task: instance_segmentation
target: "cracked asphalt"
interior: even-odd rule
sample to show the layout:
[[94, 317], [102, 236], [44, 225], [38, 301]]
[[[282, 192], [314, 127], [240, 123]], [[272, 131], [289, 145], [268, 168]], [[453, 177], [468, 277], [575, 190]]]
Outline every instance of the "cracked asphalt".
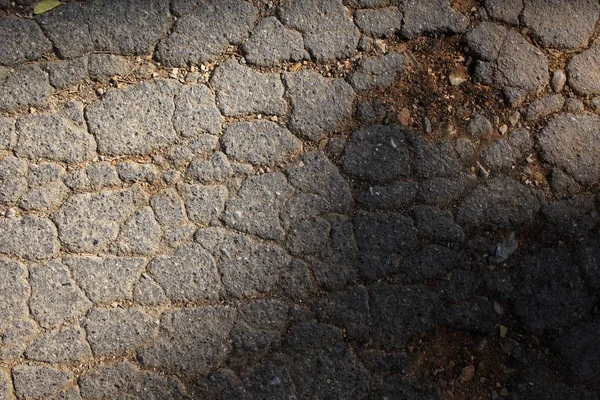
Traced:
[[596, 0], [105, 0], [69, 1], [42, 14], [33, 14], [34, 1], [0, 0], [0, 399], [576, 399], [600, 399], [600, 217], [598, 213], [600, 168], [600, 3]]

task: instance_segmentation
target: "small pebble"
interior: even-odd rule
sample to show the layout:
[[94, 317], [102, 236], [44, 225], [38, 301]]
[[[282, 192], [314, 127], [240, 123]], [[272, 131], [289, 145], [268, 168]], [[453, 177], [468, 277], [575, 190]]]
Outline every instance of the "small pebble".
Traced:
[[507, 388], [505, 387], [501, 389], [500, 390], [499, 392], [500, 396], [504, 397], [508, 397], [509, 394]]
[[521, 115], [519, 111], [516, 111], [509, 117], [509, 121], [510, 123], [513, 127], [516, 126], [520, 119]]
[[402, 108], [398, 114], [398, 121], [402, 126], [407, 127], [410, 125], [410, 116], [411, 118], [410, 110], [407, 108]]
[[467, 78], [464, 77], [459, 75], [451, 74], [449, 77], [449, 81], [452, 86], [458, 86], [467, 81]]
[[459, 377], [460, 381], [466, 382], [470, 381], [474, 376], [475, 372], [475, 367], [472, 365], [468, 365], [462, 369], [462, 371]]
[[553, 74], [551, 84], [552, 89], [556, 92], [560, 92], [563, 89], [566, 82], [566, 76], [563, 70], [557, 70], [553, 72]]
[[567, 99], [564, 105], [564, 110], [567, 112], [576, 113], [583, 112], [584, 110], [584, 105], [582, 101], [578, 99], [572, 98], [568, 98], [570, 99]]
[[503, 136], [508, 130], [508, 126], [505, 124], [503, 124], [503, 125], [499, 127], [499, 131]]
[[430, 119], [427, 117], [425, 117], [423, 121], [424, 127], [424, 129], [426, 133], [430, 133], [432, 132], [432, 128]]
[[600, 112], [600, 96], [597, 96], [593, 98], [592, 97], [591, 104], [593, 108], [596, 112]]

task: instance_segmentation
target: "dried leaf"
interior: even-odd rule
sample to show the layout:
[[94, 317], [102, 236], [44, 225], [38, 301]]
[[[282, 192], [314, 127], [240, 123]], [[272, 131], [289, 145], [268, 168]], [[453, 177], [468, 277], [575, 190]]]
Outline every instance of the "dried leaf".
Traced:
[[60, 1], [56, 0], [43, 0], [39, 2], [38, 2], [34, 8], [34, 14], [41, 14], [51, 10], [62, 4]]
[[503, 325], [500, 325], [500, 337], [504, 338], [506, 336], [508, 329], [509, 328]]

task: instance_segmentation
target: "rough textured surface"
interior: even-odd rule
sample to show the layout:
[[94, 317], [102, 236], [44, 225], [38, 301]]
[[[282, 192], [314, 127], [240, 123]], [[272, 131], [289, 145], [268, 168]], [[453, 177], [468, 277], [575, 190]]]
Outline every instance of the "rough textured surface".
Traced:
[[116, 239], [119, 232], [119, 225], [146, 201], [147, 195], [138, 187], [129, 189], [110, 191], [105, 191], [95, 194], [81, 194], [70, 197], [59, 209], [55, 214], [53, 218], [59, 230], [59, 238], [66, 247], [75, 251], [89, 252], [105, 248], [110, 242]]
[[301, 34], [282, 25], [276, 17], [268, 17], [261, 20], [254, 29], [250, 37], [244, 44], [242, 48], [248, 61], [259, 66], [273, 66], [279, 63], [287, 61], [297, 61], [308, 58], [308, 54], [304, 48], [304, 42]]
[[48, 75], [36, 65], [28, 65], [16, 70], [8, 75], [6, 79], [0, 83], [0, 112], [10, 112], [19, 111], [31, 106], [36, 107], [40, 107], [46, 105], [50, 97], [54, 92], [48, 81]]
[[[161, 85], [153, 85], [146, 83], [141, 83], [120, 91], [109, 91], [103, 99], [91, 105], [86, 108], [86, 118], [88, 122], [90, 131], [97, 139], [99, 152], [112, 155], [144, 155], [159, 147], [174, 143], [177, 136], [171, 121], [175, 107], [173, 96], [171, 89], [166, 83]], [[135, 113], [132, 107], [136, 107]]]
[[600, 93], [600, 86], [598, 83], [598, 78], [600, 75], [600, 69], [598, 69], [598, 60], [600, 60], [600, 46], [595, 45], [574, 56], [569, 63], [567, 67], [569, 82], [569, 86], [575, 91], [584, 95], [591, 95]]
[[58, 250], [59, 245], [56, 236], [57, 236], [56, 227], [46, 218], [33, 215], [28, 215], [23, 217], [9, 218], [0, 218], [0, 253], [15, 257], [34, 260], [47, 259], [55, 255]]
[[404, 13], [402, 33], [406, 37], [411, 38], [418, 36], [424, 33], [434, 33], [447, 32], [460, 33], [464, 32], [468, 23], [467, 19], [461, 14], [454, 11], [451, 7], [449, 2], [445, 0], [426, 0], [422, 1], [416, 0], [408, 0], [404, 6]]
[[257, 165], [269, 165], [276, 164], [280, 162], [299, 151], [301, 146], [300, 141], [296, 138], [287, 130], [270, 121], [255, 121], [253, 122], [242, 122], [229, 125], [221, 140], [225, 149], [225, 153], [234, 159], [243, 162], [247, 162]]
[[[86, 127], [66, 115], [66, 109], [60, 114], [35, 114], [19, 119], [17, 126], [17, 132], [19, 136], [19, 140], [15, 150], [18, 156], [34, 159], [40, 158], [71, 163], [91, 160], [96, 154], [96, 142], [93, 136], [88, 133]], [[81, 109], [77, 111], [81, 114]]]
[[538, 93], [545, 86], [549, 79], [548, 68], [548, 61], [541, 51], [527, 42], [521, 35], [500, 25], [490, 22], [483, 22], [466, 34], [464, 40], [470, 51], [479, 60], [475, 66], [475, 78], [486, 84], [493, 84], [502, 88], [508, 101], [512, 104], [519, 105], [526, 95]]
[[226, 306], [208, 306], [210, 307], [185, 309], [178, 311], [170, 311], [163, 314], [160, 323], [160, 338], [152, 345], [138, 352], [138, 359], [142, 361], [142, 365], [166, 368], [172, 371], [180, 371], [187, 375], [196, 376], [206, 373], [224, 362], [230, 350], [228, 339], [229, 333], [232, 328], [236, 311]]
[[[14, 66], [23, 62], [28, 61], [37, 60], [47, 53], [52, 53], [52, 44], [44, 35], [38, 25], [33, 21], [8, 15], [0, 18], [0, 42], [4, 43], [0, 49], [0, 64]], [[27, 46], [23, 46], [22, 43], [27, 43]]]
[[279, 10], [281, 20], [286, 25], [303, 33], [305, 45], [313, 58], [322, 61], [327, 61], [337, 58], [350, 56], [356, 49], [359, 37], [359, 31], [346, 14], [341, 0], [334, 0], [326, 2], [315, 0], [294, 0], [285, 3]]
[[568, 399], [599, 400], [598, 300], [600, 293], [599, 143], [598, 32], [599, 4], [590, 0], [417, 0], [178, 0], [68, 1], [49, 11], [34, 15], [35, 0], [0, 0], [0, 229], [0, 399], [98, 400], [173, 399]]
[[172, 256], [162, 256], [155, 259], [148, 267], [149, 272], [156, 281], [163, 287], [166, 294], [172, 301], [193, 301], [218, 298], [221, 285], [221, 280], [218, 275], [215, 262], [211, 255], [200, 246], [196, 244], [190, 244], [177, 249]]
[[581, 0], [566, 2], [557, 2], [545, 0], [524, 0], [524, 7], [520, 17], [523, 24], [531, 29], [532, 33], [540, 40], [544, 46], [555, 48], [565, 48], [569, 49], [585, 47], [592, 34], [600, 13], [600, 5], [593, 1]]
[[249, 3], [241, 0], [213, 0], [202, 4], [191, 13], [177, 20], [172, 33], [158, 45], [157, 58], [168, 65], [182, 66], [188, 63], [197, 64], [213, 60], [225, 50], [229, 44], [238, 44], [247, 38], [258, 16], [257, 9]]
[[91, 303], [86, 297], [82, 290], [75, 283], [70, 276], [69, 270], [65, 264], [55, 262], [51, 262], [36, 266], [30, 270], [31, 280], [31, 296], [30, 305], [32, 313], [34, 317], [42, 327], [49, 328], [58, 326], [75, 318], [83, 316], [87, 310], [91, 309]]
[[599, 118], [594, 115], [583, 115], [561, 114], [551, 119], [538, 138], [539, 143], [543, 151], [543, 155], [548, 162], [563, 168], [578, 181], [585, 183], [593, 183], [600, 175], [600, 167], [597, 156], [600, 150], [600, 133], [598, 129]]
[[284, 76], [291, 107], [291, 112], [288, 127], [300, 136], [310, 140], [320, 140], [326, 132], [335, 129], [345, 118], [349, 118], [352, 112], [352, 106], [356, 94], [348, 84], [338, 79], [325, 79], [318, 74], [308, 71], [304, 71]]
[[211, 78], [211, 83], [215, 90], [218, 104], [223, 114], [229, 116], [241, 116], [253, 114], [282, 115], [287, 108], [283, 96], [284, 89], [279, 74], [261, 74], [241, 65], [234, 59], [229, 59], [218, 67]]

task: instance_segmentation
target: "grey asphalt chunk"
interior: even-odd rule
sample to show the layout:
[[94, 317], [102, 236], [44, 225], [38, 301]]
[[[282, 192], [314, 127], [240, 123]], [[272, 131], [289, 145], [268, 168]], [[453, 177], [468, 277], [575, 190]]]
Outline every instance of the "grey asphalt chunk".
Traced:
[[70, 371], [65, 369], [48, 366], [33, 366], [21, 365], [14, 368], [12, 372], [13, 376], [14, 388], [18, 398], [27, 399], [34, 399], [52, 396], [57, 394], [74, 380], [74, 374]]
[[30, 289], [27, 280], [27, 269], [22, 263], [4, 258], [0, 258], [0, 270], [4, 278], [0, 285], [3, 295], [3, 299], [5, 306], [0, 311], [0, 315], [2, 322], [0, 324], [0, 331], [3, 337], [3, 345], [0, 351], [0, 361], [9, 362], [22, 356], [28, 341], [34, 337], [38, 330], [27, 309], [27, 303]]
[[30, 271], [32, 292], [31, 296], [30, 305], [33, 316], [42, 327], [49, 328], [57, 327], [64, 323], [76, 318], [83, 316], [92, 306], [90, 301], [76, 283], [71, 277], [68, 267], [62, 263], [54, 262], [47, 263], [31, 267]]
[[247, 38], [255, 23], [258, 18], [258, 10], [248, 2], [240, 0], [213, 0], [203, 3], [192, 12], [177, 20], [170, 35], [159, 43], [156, 54], [157, 58], [163, 63], [173, 66], [183, 66], [189, 63], [196, 64], [213, 61], [231, 44], [239, 44]]
[[208, 299], [218, 299], [220, 292], [221, 282], [215, 261], [212, 256], [199, 245], [191, 243], [181, 247], [172, 254], [156, 257], [148, 267], [148, 272], [164, 290], [166, 295], [173, 301], [181, 302], [186, 301], [194, 301]]
[[514, 228], [530, 220], [539, 209], [539, 201], [528, 188], [506, 176], [499, 177], [489, 180], [485, 186], [480, 186], [464, 199], [457, 211], [456, 217], [459, 224], [467, 228], [488, 227], [492, 229], [505, 228]]
[[246, 180], [236, 196], [228, 201], [222, 219], [227, 225], [246, 232], [254, 234], [265, 239], [282, 239], [285, 234], [279, 219], [279, 213], [281, 208], [293, 193], [293, 188], [288, 182], [285, 176], [280, 173], [269, 173], [249, 178]]
[[349, 78], [349, 82], [351, 83], [355, 90], [360, 91], [371, 90], [377, 88], [384, 88], [391, 85], [399, 74], [403, 71], [406, 65], [406, 59], [401, 55], [395, 52], [391, 52], [381, 57], [371, 58], [367, 58], [360, 61], [357, 71]]
[[510, 24], [515, 25], [519, 25], [519, 17], [523, 9], [523, 0], [485, 0], [484, 3], [485, 10], [492, 19], [501, 21]]
[[322, 2], [314, 0], [304, 1], [294, 0], [285, 3], [279, 10], [279, 16], [284, 24], [303, 33], [305, 45], [313, 58], [319, 61], [330, 61], [337, 58], [348, 57], [355, 51], [358, 43], [359, 35], [358, 30], [346, 13], [342, 4], [341, 0]]
[[390, 7], [372, 10], [357, 10], [354, 15], [355, 22], [362, 33], [375, 37], [391, 37], [401, 29], [402, 15], [398, 7], [393, 6]]
[[[82, 4], [82, 12], [89, 30], [89, 37], [96, 51], [110, 51], [118, 54], [137, 55], [149, 54], [171, 25], [168, 0], [158, 0], [151, 3], [146, 3], [140, 0], [127, 0], [112, 5], [101, 1], [92, 1]], [[137, 33], [131, 36], [132, 31]]]
[[242, 49], [248, 62], [260, 66], [273, 66], [279, 63], [289, 61], [300, 61], [309, 57], [308, 53], [304, 48], [304, 42], [302, 36], [299, 32], [287, 28], [275, 17], [268, 17], [262, 19], [255, 27], [249, 39], [244, 42]]
[[300, 151], [301, 146], [301, 142], [286, 129], [281, 127], [274, 122], [257, 120], [259, 121], [233, 123], [227, 126], [226, 131], [221, 140], [226, 154], [241, 162], [248, 162], [254, 165], [270, 165], [277, 164]]
[[7, 218], [0, 218], [0, 253], [11, 256], [33, 260], [49, 259], [58, 253], [59, 245], [57, 238], [57, 228], [51, 221], [44, 217], [40, 217], [35, 215], [27, 215], [23, 217]]
[[111, 304], [116, 301], [131, 300], [133, 297], [133, 287], [147, 261], [143, 258], [105, 256], [68, 256], [63, 258], [63, 262], [69, 267], [73, 278], [81, 288], [94, 303], [99, 304]]
[[2, 82], [0, 82], [0, 112], [9, 112], [20, 111], [30, 107], [40, 107], [45, 106], [54, 92], [54, 89], [50, 86], [47, 73], [42, 70], [37, 64], [26, 65], [9, 74], [7, 78]]
[[8, 150], [13, 149], [15, 145], [17, 140], [15, 129], [15, 119], [6, 117], [0, 117], [0, 149], [4, 150]]
[[123, 254], [152, 256], [158, 252], [160, 243], [163, 233], [160, 225], [157, 221], [151, 207], [147, 206], [134, 214], [125, 222], [120, 231], [114, 246], [118, 253]]
[[582, 183], [590, 183], [595, 181], [598, 177], [599, 172], [596, 158], [598, 142], [598, 136], [597, 129], [598, 117], [594, 115], [559, 114], [550, 120], [548, 124], [542, 131], [538, 138], [538, 142], [542, 149], [543, 156], [548, 162], [561, 167], [578, 181]]
[[[33, 159], [45, 159], [72, 163], [92, 160], [96, 155], [96, 142], [93, 136], [89, 134], [86, 128], [81, 126], [67, 114], [67, 109], [60, 113], [36, 114], [28, 115], [18, 120], [16, 127], [19, 136], [19, 140], [15, 150], [18, 156]], [[80, 104], [80, 116], [84, 105]]]
[[88, 60], [85, 56], [71, 60], [48, 62], [44, 67], [49, 75], [49, 80], [51, 85], [58, 89], [63, 89], [74, 86], [84, 81], [89, 78], [88, 65]]
[[83, 13], [83, 7], [81, 3], [69, 3], [42, 14], [36, 18], [44, 32], [52, 42], [52, 44], [56, 49], [59, 56], [69, 59], [81, 56], [93, 50], [94, 46], [90, 32]]
[[541, 51], [527, 42], [521, 35], [514, 31], [492, 22], [482, 22], [465, 35], [464, 40], [470, 51], [478, 60], [475, 66], [474, 77], [484, 83], [501, 87], [510, 103], [514, 105], [520, 104], [526, 95], [539, 93], [547, 83], [549, 79], [548, 66], [548, 61]]
[[597, 79], [600, 73], [598, 66], [598, 60], [600, 60], [600, 46], [593, 46], [574, 56], [569, 63], [567, 67], [568, 79], [568, 84], [574, 91], [583, 95], [590, 95], [600, 93], [600, 86]]
[[[531, 30], [532, 34], [538, 38], [545, 47], [573, 49], [585, 47], [593, 33], [595, 25], [600, 15], [600, 5], [594, 1], [580, 0], [565, 2], [551, 2], [543, 0], [524, 0], [524, 7], [520, 16], [521, 22]], [[552, 23], [548, 22], [551, 17]]]
[[212, 221], [220, 217], [225, 208], [225, 205], [229, 197], [229, 193], [226, 186], [222, 185], [183, 184], [180, 184], [178, 189], [184, 201], [188, 218], [193, 222], [199, 223], [207, 225]]
[[147, 194], [137, 186], [127, 189], [102, 191], [98, 193], [79, 194], [71, 196], [54, 214], [53, 219], [59, 230], [59, 238], [64, 246], [74, 251], [89, 252], [96, 251], [106, 248], [118, 235], [121, 225], [126, 219], [147, 202]]
[[340, 79], [327, 79], [312, 71], [308, 70], [284, 75], [284, 81], [286, 85], [286, 94], [290, 100], [291, 112], [288, 124], [289, 129], [300, 137], [315, 141], [321, 140], [326, 132], [334, 129], [343, 122], [343, 120], [350, 117], [352, 113], [353, 104], [356, 94], [349, 84]]
[[[52, 44], [43, 33], [38, 24], [34, 21], [9, 15], [0, 18], [0, 40], [3, 44], [0, 50], [0, 64], [10, 66], [14, 66], [24, 62], [36, 60], [48, 53], [52, 53]], [[27, 42], [27, 46], [22, 45]]]
[[427, 33], [431, 34], [436, 33], [448, 32], [453, 33], [464, 33], [468, 24], [466, 17], [452, 9], [449, 2], [445, 0], [426, 0], [422, 1], [414, 0], [408, 0], [404, 6], [404, 13], [402, 30], [402, 34], [408, 38], [412, 38]]
[[158, 327], [154, 319], [140, 309], [136, 308], [123, 309], [117, 308], [94, 308], [85, 317], [82, 324], [87, 333], [87, 339], [93, 352], [97, 356], [115, 356], [125, 354], [134, 351], [145, 343], [149, 343], [157, 335]]
[[122, 90], [114, 90], [107, 92], [103, 99], [88, 106], [85, 112], [90, 131], [97, 139], [99, 153], [114, 155], [144, 155], [159, 147], [175, 143], [177, 134], [171, 121], [175, 108], [173, 93], [171, 87], [164, 81], [162, 84], [139, 83]]
[[235, 59], [230, 58], [216, 68], [211, 78], [211, 83], [215, 90], [219, 108], [224, 115], [237, 117], [254, 114], [281, 115], [285, 113], [287, 106], [283, 97], [284, 87], [279, 74], [273, 73], [264, 74], [253, 70], [240, 64]]
[[221, 131], [222, 117], [215, 103], [215, 96], [207, 86], [200, 84], [198, 85], [182, 87], [180, 91], [175, 97], [175, 109], [173, 117], [173, 124], [176, 131], [183, 137], [195, 137], [200, 134], [205, 133], [209, 133], [215, 135]]
[[171, 371], [179, 371], [188, 376], [196, 376], [204, 374], [224, 363], [230, 351], [229, 333], [233, 327], [236, 310], [227, 306], [209, 306], [205, 307], [168, 311], [161, 317], [159, 339], [153, 344], [139, 351], [137, 357], [143, 366], [165, 368]]
[[72, 361], [79, 362], [83, 362], [92, 358], [92, 353], [89, 345], [86, 339], [86, 335], [83, 329], [77, 325], [74, 325], [61, 329], [55, 333], [47, 333], [40, 336], [30, 344], [26, 351], [26, 356], [28, 359], [42, 361], [50, 363], [70, 362]]
[[370, 127], [360, 129], [352, 134], [342, 158], [342, 164], [345, 172], [362, 179], [374, 182], [382, 182], [391, 181], [409, 175], [411, 167], [409, 153], [404, 132], [400, 126], [388, 125], [390, 126], [375, 125]]

